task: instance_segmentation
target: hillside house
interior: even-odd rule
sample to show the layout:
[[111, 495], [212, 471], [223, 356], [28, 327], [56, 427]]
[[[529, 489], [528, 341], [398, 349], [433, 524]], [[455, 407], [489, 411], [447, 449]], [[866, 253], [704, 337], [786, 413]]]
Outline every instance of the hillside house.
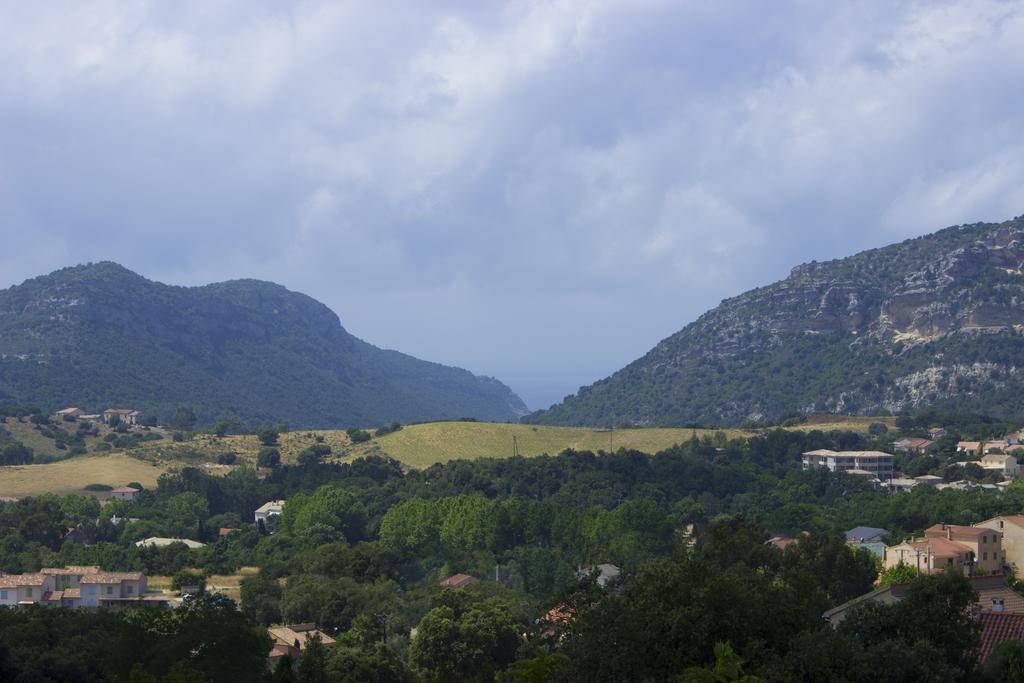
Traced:
[[112, 489], [111, 492], [111, 499], [124, 501], [127, 502], [133, 502], [140, 490], [133, 487], [125, 486]]
[[334, 639], [316, 628], [314, 624], [308, 623], [306, 624], [295, 624], [269, 627], [267, 631], [272, 641], [272, 648], [268, 656], [271, 667], [275, 667], [280, 659], [286, 656], [290, 657], [292, 664], [296, 665], [307, 648], [311, 639], [318, 637], [324, 647], [330, 647], [337, 643]]
[[972, 455], [977, 455], [981, 449], [981, 443], [977, 441], [961, 441], [957, 443], [956, 452], [961, 454]]
[[997, 451], [1005, 451], [1011, 446], [1006, 440], [1000, 440], [998, 441], [989, 441], [982, 444], [982, 455]]
[[940, 427], [933, 427], [928, 430], [929, 438], [933, 440], [937, 440], [946, 436], [947, 432], [944, 428]]
[[877, 451], [833, 451], [826, 448], [813, 451], [805, 452], [802, 459], [803, 469], [826, 468], [833, 472], [845, 472], [851, 470], [862, 470], [883, 481], [890, 479], [893, 474], [893, 454]]
[[281, 516], [285, 503], [284, 499], [275, 501], [270, 501], [265, 503], [255, 510], [254, 515], [254, 521], [257, 523], [262, 522], [266, 523], [269, 517], [274, 516]]
[[576, 575], [581, 578], [587, 576], [596, 571], [597, 573], [596, 581], [598, 585], [603, 588], [607, 587], [609, 583], [621, 575], [621, 569], [615, 565], [606, 563], [590, 567], [581, 568]]
[[977, 523], [976, 527], [991, 529], [1002, 534], [1002, 548], [1005, 565], [1017, 571], [1024, 570], [1024, 515], [1002, 515]]
[[477, 582], [478, 580], [472, 576], [460, 573], [452, 574], [440, 580], [438, 585], [444, 588], [448, 588], [459, 589], [464, 588]]
[[987, 471], [994, 471], [998, 473], [1005, 479], [1012, 479], [1018, 476], [1020, 468], [1016, 457], [1013, 455], [990, 453], [983, 456], [978, 463], [981, 467]]
[[978, 527], [938, 524], [925, 530], [925, 535], [886, 549], [883, 566], [888, 569], [901, 563], [917, 568], [920, 572], [929, 574], [950, 567], [960, 568], [969, 575], [976, 566], [990, 573], [1001, 572], [1003, 567], [1002, 532]]
[[205, 544], [194, 540], [181, 538], [150, 537], [134, 543], [138, 547], [165, 547], [177, 543], [185, 544], [190, 550], [204, 547]]
[[922, 438], [913, 438], [910, 437], [897, 440], [892, 444], [893, 448], [896, 452], [922, 454], [926, 452], [929, 448], [933, 446], [934, 442], [928, 439]]
[[845, 535], [847, 543], [864, 543], [883, 542], [885, 538], [891, 535], [886, 529], [878, 528], [859, 526], [846, 531]]
[[108, 424], [118, 422], [123, 424], [136, 425], [141, 423], [143, 413], [137, 410], [131, 409], [108, 409], [102, 412], [103, 421]]
[[80, 605], [84, 607], [113, 606], [126, 602], [138, 602], [142, 600], [148, 591], [146, 576], [139, 572], [99, 572], [83, 575], [80, 581]]
[[76, 419], [83, 415], [84, 411], [76, 407], [70, 407], [55, 412], [55, 416], [60, 419], [67, 417]]

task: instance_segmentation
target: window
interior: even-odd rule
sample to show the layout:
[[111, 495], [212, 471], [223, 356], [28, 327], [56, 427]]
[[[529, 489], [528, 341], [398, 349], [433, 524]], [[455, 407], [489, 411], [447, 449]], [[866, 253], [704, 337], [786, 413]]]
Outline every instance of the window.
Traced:
[[26, 597], [32, 597], [33, 595], [33, 590], [31, 587], [27, 587], [29, 588], [26, 588]]
[[987, 561], [988, 559], [988, 552], [986, 551], [987, 552], [983, 552], [983, 561]]
[[986, 543], [987, 543], [987, 536], [984, 536], [983, 534], [981, 541], [983, 544]]
[[133, 586], [129, 584], [125, 586], [126, 592], [130, 596], [133, 592]]
[[113, 588], [111, 585], [107, 585], [106, 588], [106, 594], [111, 595], [113, 592]]
[[0, 591], [0, 600], [7, 600], [8, 598], [8, 592], [6, 591]]

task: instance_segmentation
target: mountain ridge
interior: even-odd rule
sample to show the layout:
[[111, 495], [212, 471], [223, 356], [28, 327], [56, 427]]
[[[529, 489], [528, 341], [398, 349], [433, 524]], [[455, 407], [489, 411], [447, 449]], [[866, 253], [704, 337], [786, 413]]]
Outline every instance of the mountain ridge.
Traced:
[[787, 278], [727, 299], [616, 373], [581, 389], [558, 404], [525, 417], [524, 421], [542, 424], [627, 424], [669, 426], [699, 423], [729, 425], [778, 419], [788, 414], [830, 412], [861, 415], [900, 412], [928, 407], [981, 410], [1003, 415], [1024, 413], [1024, 345], [1024, 216], [1009, 221], [956, 226], [840, 259], [797, 265]]
[[336, 313], [317, 300], [272, 282], [241, 279], [190, 287], [160, 284], [111, 261], [63, 268], [0, 291], [0, 400], [41, 403], [51, 408], [78, 403], [93, 408], [125, 404], [165, 415], [177, 405], [192, 405], [203, 422], [236, 417], [247, 423], [283, 420], [300, 427], [352, 425], [373, 426], [390, 422], [471, 417], [501, 421], [515, 419], [527, 411], [520, 398], [497, 380], [370, 345], [347, 332]]

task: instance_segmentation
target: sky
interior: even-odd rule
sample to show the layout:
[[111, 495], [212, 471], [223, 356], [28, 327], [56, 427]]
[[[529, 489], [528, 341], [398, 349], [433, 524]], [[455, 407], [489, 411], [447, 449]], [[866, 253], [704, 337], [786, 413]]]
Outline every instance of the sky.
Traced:
[[274, 281], [327, 303], [350, 332], [376, 345], [499, 377], [535, 410], [628, 364], [726, 297], [781, 279], [798, 263], [835, 258], [960, 223], [1005, 220], [1024, 213], [1024, 3], [987, 0], [908, 2], [733, 1], [339, 2], [97, 0], [93, 2], [0, 2], [0, 288], [72, 264], [112, 259], [154, 280], [187, 286], [244, 277]]

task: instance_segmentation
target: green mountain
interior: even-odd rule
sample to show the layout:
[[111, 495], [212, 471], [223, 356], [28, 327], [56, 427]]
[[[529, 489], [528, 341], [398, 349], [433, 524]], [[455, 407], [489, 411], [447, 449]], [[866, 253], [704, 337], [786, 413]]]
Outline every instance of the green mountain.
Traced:
[[34, 403], [51, 410], [73, 405], [88, 410], [129, 406], [167, 419], [177, 406], [192, 406], [202, 423], [235, 416], [248, 424], [283, 420], [296, 427], [373, 426], [397, 420], [402, 422], [465, 417], [501, 421], [517, 418], [527, 411], [521, 399], [499, 381], [373, 346], [347, 333], [332, 310], [309, 297], [268, 282], [239, 280], [198, 287], [170, 286], [148, 280], [116, 264], [107, 262], [63, 269], [0, 292], [0, 402]]
[[728, 299], [614, 375], [585, 387], [552, 408], [533, 413], [523, 421], [540, 424], [601, 425], [626, 422], [639, 425], [736, 424], [818, 412], [867, 415], [911, 411], [926, 407], [963, 411], [978, 411], [1009, 418], [1024, 415], [1024, 215], [1006, 223], [958, 226], [842, 259], [800, 265], [783, 281]]

